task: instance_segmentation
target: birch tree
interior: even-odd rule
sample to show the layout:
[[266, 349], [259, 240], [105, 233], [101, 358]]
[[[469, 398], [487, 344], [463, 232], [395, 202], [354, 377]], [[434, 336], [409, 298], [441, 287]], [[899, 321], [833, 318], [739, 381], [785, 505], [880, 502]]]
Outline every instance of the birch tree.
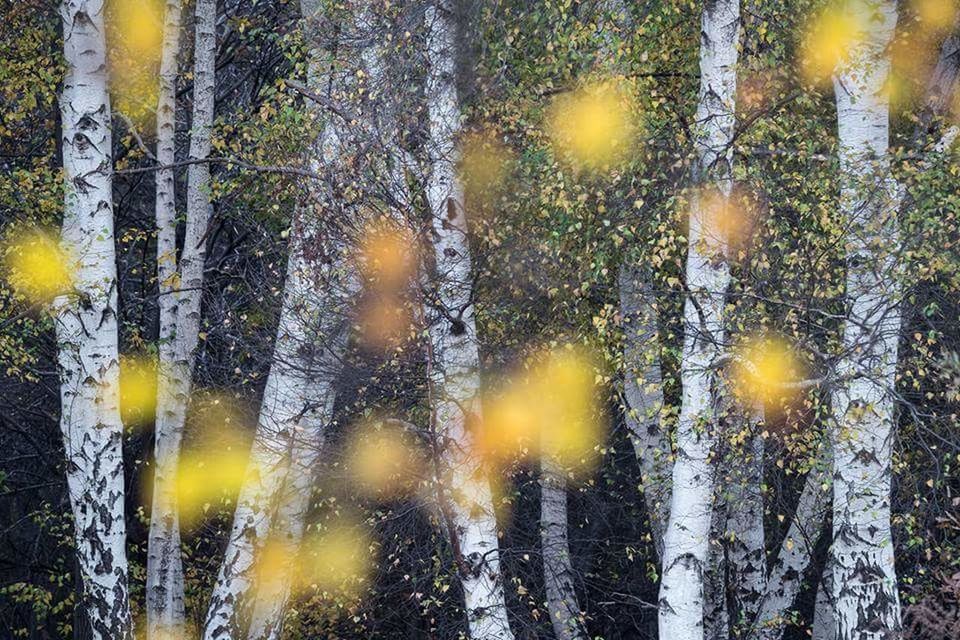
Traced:
[[[186, 335], [177, 333], [177, 269], [175, 177], [173, 168], [159, 168], [156, 174], [157, 263], [160, 323], [158, 393], [155, 427], [155, 467], [146, 578], [147, 634], [149, 639], [170, 637], [182, 627], [185, 619], [183, 576], [178, 517], [174, 486], [179, 448], [189, 394], [192, 354], [186, 355], [187, 360], [177, 359]], [[170, 167], [175, 161], [177, 59], [179, 48], [181, 9], [179, 0], [169, 0], [166, 4], [161, 55], [157, 112], [157, 163], [162, 167]]]
[[[323, 430], [332, 418], [335, 393], [334, 384], [341, 368], [351, 322], [350, 309], [360, 287], [352, 250], [336, 214], [343, 208], [334, 189], [341, 176], [345, 139], [342, 122], [330, 117], [309, 152], [312, 169], [322, 177], [309, 188], [309, 203], [296, 212], [290, 234], [290, 249], [281, 313], [271, 367], [264, 393], [247, 475], [238, 500], [233, 525], [209, 607], [204, 632], [205, 640], [236, 638], [247, 632], [243, 620], [254, 614], [249, 637], [270, 638], [278, 636], [290, 585], [285, 575], [261, 585], [268, 597], [255, 606], [251, 597], [257, 552], [266, 541], [274, 523], [278, 526], [279, 536], [296, 549], [302, 536], [315, 463], [323, 442]], [[316, 0], [302, 0], [301, 9], [312, 48], [308, 65], [308, 85], [317, 92], [335, 100], [349, 72], [334, 72], [334, 62], [322, 47], [317, 30], [321, 4]], [[319, 110], [312, 109], [313, 118], [321, 118]]]
[[899, 243], [895, 202], [896, 187], [889, 172], [889, 95], [886, 87], [890, 66], [887, 51], [897, 20], [896, 3], [889, 0], [857, 0], [848, 7], [862, 29], [845, 60], [838, 65], [834, 78], [840, 149], [841, 193], [840, 208], [847, 234], [846, 320], [843, 327], [842, 354], [836, 368], [841, 381], [833, 388], [832, 405], [836, 425], [831, 431], [834, 467], [833, 536], [833, 594], [839, 640], [882, 638], [900, 634], [901, 618], [890, 524], [891, 452], [895, 416], [892, 392], [895, 386], [900, 322], [896, 260]]
[[69, 498], [73, 514], [76, 550], [83, 590], [83, 604], [94, 640], [133, 640], [133, 631], [129, 605], [124, 504], [125, 495], [122, 447], [123, 428], [119, 406], [119, 372], [116, 265], [113, 229], [111, 106], [107, 89], [107, 66], [103, 1], [75, 0], [60, 3], [65, 71], [60, 98], [63, 172], [66, 181], [61, 243], [74, 268], [73, 291], [54, 300], [61, 401], [60, 424], [64, 440]]
[[456, 83], [456, 38], [455, 3], [451, 0], [432, 0], [425, 10], [427, 69], [426, 92], [429, 141], [429, 166], [425, 192], [431, 216], [431, 233], [435, 290], [431, 306], [434, 318], [430, 325], [430, 374], [432, 410], [435, 427], [443, 439], [443, 461], [448, 471], [451, 500], [441, 495], [442, 507], [450, 511], [448, 530], [466, 606], [470, 635], [474, 640], [511, 639], [499, 555], [497, 528], [490, 486], [470, 445], [469, 423], [480, 420], [480, 365], [472, 282], [473, 278], [463, 188], [457, 173], [458, 143], [462, 119]]
[[718, 198], [729, 198], [731, 190], [732, 140], [735, 120], [734, 109], [740, 23], [739, 0], [717, 0], [705, 4], [702, 17], [700, 55], [701, 82], [696, 118], [696, 181], [704, 193], [693, 195], [689, 219], [686, 285], [689, 291], [683, 313], [685, 331], [681, 368], [683, 394], [676, 439], [677, 455], [674, 467], [669, 521], [665, 532], [659, 605], [660, 639], [695, 640], [703, 637], [703, 570], [708, 554], [714, 478], [711, 456], [715, 435], [711, 370], [723, 345], [723, 303], [731, 275], [724, 257], [726, 243], [711, 226], [705, 192], [713, 190]]

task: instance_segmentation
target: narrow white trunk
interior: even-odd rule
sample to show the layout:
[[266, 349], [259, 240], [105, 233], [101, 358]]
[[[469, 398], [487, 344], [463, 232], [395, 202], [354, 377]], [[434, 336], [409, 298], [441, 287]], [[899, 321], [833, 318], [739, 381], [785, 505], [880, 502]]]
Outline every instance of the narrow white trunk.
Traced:
[[823, 531], [831, 495], [829, 489], [823, 489], [829, 480], [831, 461], [828, 454], [825, 460], [820, 461], [807, 475], [793, 518], [776, 557], [772, 562], [766, 583], [767, 587], [755, 616], [754, 630], [751, 637], [760, 640], [778, 640], [783, 636], [785, 618], [804, 585], [803, 577], [811, 561], [817, 541]]
[[[714, 482], [711, 455], [714, 443], [715, 413], [712, 403], [713, 366], [723, 342], [723, 302], [730, 278], [728, 266], [724, 260], [725, 243], [716, 230], [709, 227], [709, 215], [700, 196], [696, 193], [692, 199], [689, 222], [686, 282], [689, 292], [684, 309], [685, 333], [681, 369], [683, 396], [676, 437], [677, 457], [673, 470], [670, 516], [665, 534], [659, 605], [659, 628], [661, 640], [701, 640], [703, 636], [703, 572], [708, 552]], [[732, 139], [735, 120], [736, 71], [740, 25], [739, 0], [713, 0], [706, 3], [703, 10], [700, 57], [701, 83], [697, 113], [697, 177], [700, 188], [715, 190], [719, 197], [729, 197], [731, 190]]]
[[894, 392], [900, 322], [896, 263], [899, 244], [895, 201], [896, 188], [891, 177], [888, 157], [889, 99], [886, 85], [890, 66], [887, 51], [897, 20], [896, 3], [891, 0], [857, 0], [850, 5], [864, 26], [862, 36], [852, 49], [849, 61], [838, 68], [834, 83], [837, 103], [842, 193], [841, 210], [845, 219], [848, 274], [846, 292], [848, 315], [843, 332], [843, 354], [837, 366], [841, 380], [834, 389], [832, 403], [836, 424], [831, 433], [834, 460], [833, 557], [833, 591], [839, 640], [878, 640], [900, 634], [901, 618], [890, 524], [891, 450], [895, 422]]
[[[182, 362], [178, 357], [177, 306], [175, 298], [178, 280], [176, 238], [175, 176], [173, 169], [161, 169], [156, 172], [156, 202], [159, 333], [158, 393], [155, 426], [155, 462], [153, 498], [149, 533], [146, 582], [147, 640], [164, 640], [181, 631], [185, 620], [183, 577], [178, 516], [174, 489], [179, 450], [189, 391], [190, 369], [182, 371]], [[175, 163], [175, 129], [177, 64], [181, 15], [180, 0], [168, 0], [166, 4], [159, 81], [157, 117], [157, 163], [163, 167]]]
[[574, 575], [570, 554], [568, 536], [567, 488], [564, 469], [547, 456], [541, 463], [541, 516], [540, 520], [541, 548], [547, 604], [551, 622], [557, 640], [586, 640], [587, 636], [582, 614], [576, 596], [573, 579]]
[[118, 388], [119, 378], [116, 272], [112, 200], [111, 113], [107, 84], [104, 2], [95, 0], [63, 1], [60, 6], [64, 38], [65, 74], [60, 98], [65, 196], [61, 244], [75, 262], [74, 292], [54, 300], [61, 389], [61, 426], [67, 463], [68, 491], [74, 519], [76, 552], [83, 584], [83, 607], [89, 619], [94, 640], [127, 640], [133, 637], [128, 595], [128, 564], [125, 547], [124, 484], [121, 423]]
[[640, 267], [626, 264], [621, 266], [619, 277], [620, 306], [624, 329], [624, 397], [626, 401], [625, 421], [641, 468], [645, 504], [658, 557], [663, 556], [663, 536], [667, 523], [670, 498], [670, 444], [668, 434], [662, 427], [660, 415], [663, 405], [662, 380], [659, 339], [653, 289], [647, 273]]
[[456, 39], [454, 15], [455, 3], [451, 0], [437, 0], [429, 4], [426, 10], [428, 72], [426, 94], [430, 143], [430, 167], [426, 192], [431, 213], [436, 290], [430, 327], [431, 359], [431, 389], [434, 423], [444, 440], [443, 462], [449, 472], [450, 491], [440, 491], [451, 498], [444, 506], [450, 513], [449, 534], [462, 585], [471, 639], [476, 640], [512, 640], [500, 567], [497, 529], [490, 487], [471, 448], [468, 421], [480, 420], [480, 367], [473, 298], [472, 272], [462, 185], [457, 175], [457, 140], [461, 127], [460, 105], [456, 87]]
[[[334, 384], [340, 373], [350, 327], [352, 306], [359, 290], [359, 278], [350, 246], [342, 236], [345, 232], [329, 223], [341, 214], [334, 192], [334, 182], [342, 165], [343, 143], [337, 120], [329, 119], [312, 148], [310, 161], [315, 172], [325, 176], [310, 187], [311, 202], [297, 211], [290, 233], [290, 254], [274, 355], [264, 394], [251, 455], [250, 468], [238, 499], [233, 526], [208, 611], [203, 640], [232, 640], [248, 633], [251, 638], [278, 638], [290, 589], [289, 575], [276, 576], [259, 586], [263, 597], [251, 598], [257, 552], [272, 533], [296, 546], [302, 537], [316, 460], [323, 443], [323, 430], [332, 418], [335, 395]], [[332, 85], [341, 86], [344, 73], [331, 82], [329, 61], [321, 51], [312, 52], [307, 83], [319, 93], [330, 93]], [[301, 11], [309, 26], [320, 6], [315, 0], [301, 0]], [[313, 106], [315, 118], [322, 116]]]
[[763, 417], [756, 413], [749, 428], [754, 435], [749, 439], [744, 451], [736, 453], [736, 464], [732, 469], [726, 541], [728, 568], [728, 586], [731, 606], [730, 615], [735, 637], [744, 637], [748, 626], [755, 617], [766, 589], [767, 569], [762, 496], [764, 439], [758, 432]]
[[815, 601], [814, 618], [811, 632], [813, 640], [836, 640], [837, 626], [831, 594], [832, 580], [833, 582], [831, 561], [828, 559], [823, 571], [823, 575], [817, 586], [817, 593]]

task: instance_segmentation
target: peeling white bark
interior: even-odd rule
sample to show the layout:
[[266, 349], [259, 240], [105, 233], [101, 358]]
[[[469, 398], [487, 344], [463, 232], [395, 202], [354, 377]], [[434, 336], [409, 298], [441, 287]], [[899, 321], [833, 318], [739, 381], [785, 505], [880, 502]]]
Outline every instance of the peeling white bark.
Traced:
[[[681, 369], [683, 396], [676, 437], [677, 457], [673, 468], [670, 516], [665, 536], [659, 604], [659, 627], [661, 640], [701, 640], [703, 636], [703, 572], [708, 553], [714, 478], [711, 455], [714, 444], [715, 412], [712, 403], [712, 368], [723, 342], [723, 301], [730, 281], [729, 268], [724, 259], [725, 241], [708, 224], [708, 214], [699, 195], [694, 194], [689, 221], [686, 281], [689, 292], [684, 309], [685, 333]], [[740, 20], [738, 0], [709, 0], [703, 10], [700, 57], [701, 83], [697, 113], [697, 179], [701, 188], [714, 190], [723, 198], [729, 197], [731, 190], [732, 140], [735, 118], [736, 73]]]
[[61, 396], [61, 426], [67, 463], [68, 491], [74, 519], [76, 551], [83, 584], [83, 602], [94, 640], [133, 640], [128, 591], [128, 564], [125, 547], [124, 482], [122, 447], [123, 428], [119, 408], [119, 368], [117, 311], [117, 286], [112, 199], [111, 112], [107, 83], [104, 2], [95, 0], [62, 1], [60, 8], [64, 38], [65, 75], [60, 99], [65, 196], [61, 244], [75, 262], [74, 291], [54, 300]]
[[428, 73], [426, 91], [429, 132], [430, 169], [425, 189], [431, 213], [436, 292], [433, 305], [435, 313], [430, 326], [431, 359], [430, 370], [434, 423], [444, 439], [443, 462], [449, 473], [450, 491], [440, 491], [453, 496], [441, 506], [450, 512], [449, 535], [458, 567], [466, 605], [470, 636], [474, 640], [512, 640], [500, 567], [497, 528], [490, 487], [471, 448], [468, 421], [479, 420], [480, 363], [473, 296], [471, 259], [462, 185], [456, 173], [458, 136], [461, 129], [461, 111], [456, 86], [456, 50], [455, 3], [451, 0], [435, 0], [426, 7]]
[[841, 381], [833, 390], [832, 403], [836, 425], [830, 432], [834, 457], [833, 560], [833, 589], [838, 640], [878, 640], [900, 634], [901, 618], [890, 524], [891, 449], [895, 420], [894, 391], [900, 322], [895, 251], [899, 245], [895, 198], [897, 189], [890, 175], [888, 152], [889, 122], [889, 98], [886, 88], [890, 65], [887, 51], [897, 20], [896, 3], [891, 0], [856, 0], [850, 7], [866, 27], [850, 53], [850, 61], [838, 67], [834, 82], [838, 115], [841, 179], [841, 208], [848, 230], [846, 242], [848, 268], [846, 294], [848, 317], [843, 330], [843, 353], [837, 367]]
[[736, 637], [743, 637], [745, 629], [754, 619], [761, 603], [767, 584], [766, 548], [763, 515], [764, 511], [762, 491], [763, 473], [764, 439], [758, 432], [761, 415], [755, 415], [750, 429], [754, 435], [748, 440], [748, 446], [731, 471], [732, 481], [730, 493], [726, 541], [728, 568], [728, 588], [730, 592], [730, 616]]
[[[192, 352], [183, 355], [183, 334], [177, 333], [177, 284], [178, 278], [176, 236], [175, 176], [173, 169], [161, 169], [156, 172], [156, 203], [159, 330], [158, 394], [156, 407], [154, 480], [148, 546], [146, 586], [147, 640], [164, 640], [181, 631], [185, 620], [183, 574], [175, 485], [175, 479], [192, 371]], [[159, 81], [157, 116], [157, 163], [163, 167], [175, 163], [175, 128], [177, 64], [181, 16], [180, 0], [168, 0], [166, 4]]]
[[812, 640], [836, 640], [837, 628], [833, 602], [831, 597], [832, 573], [831, 561], [828, 559], [823, 571], [823, 575], [817, 586], [817, 593], [815, 601], [814, 617], [811, 632]]

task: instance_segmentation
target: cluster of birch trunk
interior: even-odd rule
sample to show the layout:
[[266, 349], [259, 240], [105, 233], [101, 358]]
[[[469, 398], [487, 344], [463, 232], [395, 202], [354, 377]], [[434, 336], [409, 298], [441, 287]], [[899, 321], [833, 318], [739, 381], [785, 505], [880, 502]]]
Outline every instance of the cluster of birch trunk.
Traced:
[[[898, 21], [895, 0], [851, 0], [866, 26], [834, 74], [847, 270], [842, 355], [825, 378], [796, 383], [822, 389], [833, 413], [783, 543], [768, 559], [760, 490], [765, 443], [755, 436], [735, 473], [723, 472], [716, 451], [728, 396], [721, 370], [731, 360], [726, 300], [733, 278], [724, 239], [710, 229], [709, 201], [731, 198], [741, 20], [740, 0], [704, 0], [702, 14], [685, 277], [680, 414], [673, 434], [660, 422], [664, 403], [660, 367], [647, 345], [658, 342], [657, 313], [648, 266], [626, 262], [619, 275], [620, 307], [625, 329], [623, 386], [627, 423], [642, 473], [644, 497], [660, 562], [659, 638], [667, 640], [737, 637], [780, 638], [825, 523], [831, 522], [829, 562], [817, 589], [816, 639], [897, 638], [902, 620], [891, 535], [891, 446], [896, 423], [895, 393], [901, 290], [897, 254], [899, 218], [911, 202], [891, 176], [889, 145], [888, 49]], [[391, 176], [390, 217], [410, 225], [409, 182], [420, 181], [429, 211], [428, 249], [417, 272], [426, 283], [421, 309], [430, 329], [427, 353], [432, 427], [442, 438], [438, 494], [472, 640], [513, 638], [499, 554], [500, 540], [490, 485], [471, 446], [470, 422], [480, 417], [481, 366], [468, 221], [470, 209], [458, 171], [458, 148], [464, 115], [456, 79], [461, 34], [454, 0], [424, 1], [422, 109], [427, 152], [416, 158], [404, 147], [389, 89], [378, 91], [351, 119], [324, 107], [356, 93], [360, 82], [386, 88], [387, 48], [377, 39], [378, 3], [347, 2], [347, 19], [331, 31], [325, 2], [300, 0], [308, 49], [307, 108], [322, 132], [305, 147], [311, 175], [308, 195], [293, 214], [279, 326], [251, 453], [251, 470], [240, 493], [201, 633], [204, 639], [280, 638], [290, 584], [253, 585], [257, 551], [277, 533], [297, 543], [304, 534], [313, 472], [318, 463], [362, 283], [356, 245], [358, 221], [371, 214], [361, 199], [348, 200], [336, 186], [347, 179], [349, 146], [369, 131], [382, 137], [384, 153], [367, 170]], [[118, 396], [117, 278], [113, 226], [111, 115], [103, 0], [64, 0], [61, 4], [66, 71], [61, 96], [63, 167], [67, 183], [61, 239], [79, 259], [75, 293], [54, 301], [61, 382], [61, 421], [85, 606], [95, 639], [133, 639], [124, 510], [123, 435]], [[146, 586], [146, 634], [150, 640], [172, 638], [185, 629], [184, 580], [175, 480], [191, 394], [201, 317], [206, 231], [211, 214], [209, 157], [214, 114], [217, 7], [215, 0], [195, 0], [192, 103], [185, 211], [177, 211], [174, 141], [182, 8], [180, 0], [166, 0], [156, 122], [156, 257], [159, 280], [159, 376]], [[587, 639], [585, 607], [578, 599], [567, 530], [567, 491], [565, 470], [547, 460], [542, 465], [540, 521], [545, 592], [554, 634], [562, 640]], [[951, 37], [934, 73], [917, 137], [928, 136], [955, 88], [957, 62]], [[627, 0], [606, 2], [612, 28], [629, 29]], [[763, 418], [763, 406], [734, 410], [755, 435]], [[719, 586], [720, 560], [710, 543], [719, 529], [730, 542]], [[948, 147], [957, 131], [948, 128], [931, 154]], [[735, 497], [720, 505], [720, 489]]]

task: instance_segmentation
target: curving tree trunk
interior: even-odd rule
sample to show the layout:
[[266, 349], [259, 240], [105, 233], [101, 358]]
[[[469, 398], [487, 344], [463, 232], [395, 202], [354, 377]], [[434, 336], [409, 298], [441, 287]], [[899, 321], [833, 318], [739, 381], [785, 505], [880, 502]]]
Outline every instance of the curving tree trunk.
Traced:
[[54, 300], [61, 401], [60, 424], [64, 440], [68, 489], [74, 521], [76, 550], [83, 587], [83, 603], [95, 640], [125, 640], [133, 638], [128, 591], [122, 443], [123, 428], [119, 408], [119, 371], [116, 268], [112, 192], [111, 109], [107, 86], [104, 2], [95, 0], [71, 0], [60, 3], [64, 42], [65, 73], [60, 98], [65, 195], [61, 242], [74, 264], [74, 291]]
[[448, 476], [441, 481], [451, 489], [440, 488], [442, 508], [449, 513], [448, 531], [462, 585], [471, 639], [478, 640], [513, 639], [508, 622], [503, 581], [500, 569], [498, 536], [490, 486], [471, 447], [468, 423], [480, 420], [480, 364], [473, 295], [473, 279], [463, 189], [457, 173], [457, 139], [461, 129], [461, 111], [456, 85], [456, 30], [453, 0], [435, 0], [426, 7], [425, 18], [427, 30], [426, 52], [428, 64], [426, 94], [428, 120], [430, 165], [425, 192], [431, 213], [435, 287], [430, 328], [430, 375], [433, 422], [443, 441], [443, 462]]
[[901, 618], [890, 524], [891, 454], [895, 415], [893, 392], [895, 387], [900, 320], [897, 255], [899, 243], [895, 201], [897, 189], [891, 176], [888, 152], [889, 122], [889, 95], [886, 88], [890, 65], [887, 50], [893, 36], [897, 18], [897, 4], [891, 0], [857, 0], [849, 6], [864, 27], [850, 53], [849, 61], [839, 66], [834, 79], [840, 148], [841, 208], [847, 233], [846, 242], [848, 272], [846, 286], [847, 319], [843, 328], [842, 355], [837, 366], [840, 381], [833, 388], [832, 406], [836, 423], [831, 433], [834, 462], [833, 540], [833, 586], [838, 640], [867, 640], [894, 637], [900, 634]]
[[732, 188], [732, 142], [735, 119], [736, 71], [740, 25], [739, 0], [711, 0], [703, 9], [700, 56], [701, 84], [696, 119], [696, 178], [700, 189], [715, 194], [694, 193], [689, 220], [686, 284], [689, 290], [684, 309], [685, 332], [681, 368], [683, 395], [676, 437], [677, 457], [673, 468], [670, 516], [665, 534], [659, 604], [660, 640], [701, 640], [703, 636], [703, 572], [708, 553], [713, 497], [714, 475], [711, 458], [715, 437], [715, 414], [712, 370], [724, 341], [722, 311], [730, 276], [724, 257], [726, 243], [717, 230], [710, 227], [708, 198], [728, 198]]
[[[182, 631], [185, 619], [183, 573], [175, 486], [180, 444], [186, 413], [192, 369], [192, 350], [185, 361], [181, 355], [185, 335], [177, 332], [177, 293], [180, 276], [177, 266], [175, 183], [174, 169], [158, 169], [156, 176], [156, 202], [159, 336], [158, 394], [156, 408], [153, 498], [148, 543], [146, 587], [147, 640], [164, 640]], [[162, 167], [175, 163], [177, 58], [179, 49], [181, 10], [180, 0], [168, 0], [166, 4], [160, 66], [157, 117], [157, 163]]]

